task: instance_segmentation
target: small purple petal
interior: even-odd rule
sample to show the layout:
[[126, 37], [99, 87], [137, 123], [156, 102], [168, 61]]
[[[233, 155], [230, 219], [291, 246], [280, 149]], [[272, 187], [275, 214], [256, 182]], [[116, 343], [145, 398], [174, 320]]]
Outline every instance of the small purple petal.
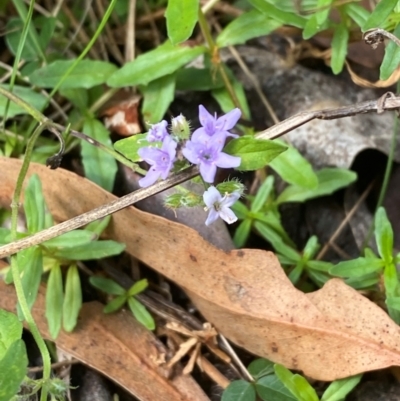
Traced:
[[216, 174], [217, 168], [214, 164], [210, 164], [202, 163], [200, 165], [200, 173], [204, 181], [208, 183], [213, 183]]
[[145, 177], [141, 178], [138, 182], [141, 187], [147, 187], [155, 183], [160, 176], [160, 172], [154, 169], [154, 167], [151, 167], [147, 173]]
[[205, 224], [208, 226], [217, 220], [219, 216], [219, 214], [213, 207], [211, 210], [210, 208], [209, 214], [206, 220]]
[[237, 217], [236, 216], [232, 210], [226, 207], [227, 208], [222, 208], [219, 213], [219, 217], [225, 221], [226, 223], [231, 224], [237, 221]]
[[241, 158], [237, 156], [228, 155], [228, 154], [222, 152], [221, 151], [215, 161], [216, 166], [223, 168], [232, 168], [239, 167], [241, 163]]
[[216, 130], [219, 131], [226, 131], [233, 128], [234, 127], [241, 116], [241, 112], [239, 108], [236, 108], [222, 116], [217, 119], [216, 126]]
[[149, 142], [162, 141], [168, 134], [167, 129], [166, 129], [168, 125], [167, 121], [163, 120], [161, 122], [156, 124], [152, 124], [149, 130], [147, 135], [147, 139]]
[[204, 192], [203, 196], [203, 200], [207, 207], [210, 208], [214, 205], [215, 202], [217, 202], [221, 201], [222, 197], [219, 191], [214, 186], [210, 186], [207, 191]]

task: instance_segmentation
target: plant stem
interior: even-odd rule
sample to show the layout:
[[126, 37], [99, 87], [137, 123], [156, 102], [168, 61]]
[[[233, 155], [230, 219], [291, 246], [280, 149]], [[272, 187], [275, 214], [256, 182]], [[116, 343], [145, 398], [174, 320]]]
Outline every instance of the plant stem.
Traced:
[[[43, 363], [43, 383], [46, 383], [50, 379], [51, 365], [50, 355], [45, 343], [33, 318], [26, 299], [17, 263], [16, 256], [11, 256], [11, 271], [16, 292], [22, 313], [36, 342], [42, 357]], [[27, 173], [35, 141], [48, 124], [44, 123], [38, 126], [30, 138], [28, 142], [24, 159], [17, 181], [11, 205], [11, 240], [15, 241], [17, 237], [17, 227], [19, 200], [22, 190], [23, 182]], [[47, 387], [49, 386], [43, 385], [41, 393], [40, 401], [47, 401]]]

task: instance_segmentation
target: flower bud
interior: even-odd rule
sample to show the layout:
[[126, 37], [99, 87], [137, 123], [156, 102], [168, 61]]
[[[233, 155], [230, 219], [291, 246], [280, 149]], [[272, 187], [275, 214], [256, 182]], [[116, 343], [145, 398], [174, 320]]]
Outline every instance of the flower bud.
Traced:
[[186, 140], [184, 139], [189, 139], [190, 135], [190, 127], [188, 122], [185, 117], [181, 114], [179, 116], [172, 118], [171, 123], [172, 128], [171, 126], [172, 135], [179, 141]]
[[238, 193], [242, 196], [244, 192], [245, 188], [245, 187], [240, 181], [234, 179], [232, 180], [225, 181], [216, 185], [216, 186], [218, 190], [221, 194], [237, 192]]

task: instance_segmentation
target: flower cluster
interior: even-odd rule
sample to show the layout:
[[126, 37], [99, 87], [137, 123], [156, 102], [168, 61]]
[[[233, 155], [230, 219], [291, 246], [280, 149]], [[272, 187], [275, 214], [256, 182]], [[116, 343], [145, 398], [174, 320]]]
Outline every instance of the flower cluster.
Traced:
[[[146, 187], [152, 185], [160, 178], [166, 179], [180, 155], [177, 155], [177, 149], [181, 149], [181, 154], [191, 163], [199, 166], [200, 175], [205, 183], [212, 184], [218, 168], [234, 168], [239, 167], [242, 158], [224, 153], [223, 150], [227, 137], [238, 137], [229, 131], [234, 127], [241, 116], [241, 112], [237, 108], [218, 118], [210, 114], [201, 104], [199, 110], [199, 118], [201, 126], [190, 135], [190, 127], [184, 116], [181, 115], [172, 119], [171, 126], [171, 134], [167, 131], [168, 124], [165, 120], [151, 126], [147, 135], [147, 142], [155, 142], [154, 146], [142, 147], [138, 152], [140, 157], [150, 165], [148, 172], [139, 182], [139, 186]], [[231, 193], [226, 192], [223, 197], [215, 186], [210, 186], [203, 195], [203, 201], [209, 214], [205, 225], [212, 224], [219, 216], [228, 223], [233, 223], [237, 219], [230, 207], [238, 200], [242, 192], [236, 189]], [[161, 148], [155, 145], [161, 142]]]

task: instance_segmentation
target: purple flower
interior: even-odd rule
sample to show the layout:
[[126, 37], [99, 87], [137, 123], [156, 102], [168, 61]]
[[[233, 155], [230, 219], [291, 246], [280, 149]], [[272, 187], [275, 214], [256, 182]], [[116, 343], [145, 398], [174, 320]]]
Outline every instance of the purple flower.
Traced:
[[151, 166], [146, 175], [146, 176], [139, 180], [139, 185], [142, 187], [147, 187], [156, 182], [159, 177], [166, 179], [172, 167], [175, 160], [177, 143], [169, 136], [166, 136], [164, 140], [161, 148], [145, 147], [138, 150], [139, 156]]
[[217, 189], [212, 185], [203, 195], [203, 199], [206, 206], [206, 210], [209, 210], [209, 214], [207, 219], [205, 223], [208, 226], [217, 220], [219, 217], [229, 224], [231, 224], [238, 220], [233, 211], [229, 208], [240, 198], [240, 194], [238, 192], [228, 193], [223, 197]]
[[192, 139], [196, 140], [204, 141], [208, 137], [218, 134], [223, 133], [226, 139], [227, 136], [237, 137], [238, 136], [227, 131], [231, 129], [235, 126], [241, 115], [240, 109], [236, 108], [224, 115], [218, 118], [216, 117], [216, 113], [213, 117], [202, 105], [199, 105], [199, 119], [202, 126], [193, 132]]
[[225, 137], [223, 133], [213, 135], [213, 137], [209, 137], [207, 141], [203, 142], [195, 140], [186, 141], [186, 146], [182, 150], [183, 155], [193, 164], [200, 165], [200, 173], [205, 182], [210, 183], [214, 182], [215, 175], [218, 167], [227, 168], [238, 167], [241, 162], [241, 157], [232, 156], [222, 152], [225, 140]]
[[148, 132], [147, 137], [148, 142], [163, 141], [166, 136], [168, 135], [167, 128], [168, 124], [167, 121], [163, 120], [161, 122], [156, 124], [152, 124]]

